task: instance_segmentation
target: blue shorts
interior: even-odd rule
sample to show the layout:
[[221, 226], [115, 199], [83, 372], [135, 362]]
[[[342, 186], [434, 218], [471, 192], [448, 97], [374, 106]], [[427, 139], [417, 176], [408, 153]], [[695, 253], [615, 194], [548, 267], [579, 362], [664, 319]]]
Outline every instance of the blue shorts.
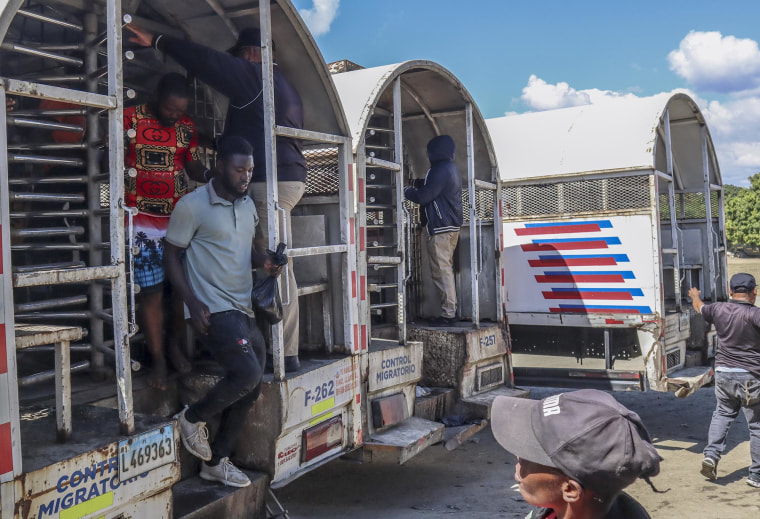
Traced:
[[134, 256], [134, 282], [144, 291], [153, 288], [158, 289], [163, 283], [165, 279], [165, 272], [163, 262], [163, 239], [159, 240], [140, 239], [139, 234], [135, 237], [135, 243], [139, 248], [139, 253]]

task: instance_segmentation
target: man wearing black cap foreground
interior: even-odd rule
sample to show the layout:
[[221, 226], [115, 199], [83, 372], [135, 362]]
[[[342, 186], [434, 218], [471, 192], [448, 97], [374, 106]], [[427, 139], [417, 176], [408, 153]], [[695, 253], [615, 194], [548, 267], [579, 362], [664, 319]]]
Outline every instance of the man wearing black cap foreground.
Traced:
[[[263, 98], [263, 79], [261, 36], [259, 29], [251, 27], [241, 30], [236, 44], [224, 53], [190, 41], [159, 34], [155, 35], [133, 24], [125, 26], [135, 35], [129, 41], [146, 47], [151, 46], [171, 56], [191, 74], [230, 99], [225, 122], [224, 136], [241, 136], [253, 146], [254, 170], [250, 191], [260, 219], [255, 245], [258, 252], [264, 254], [268, 246], [268, 226]], [[291, 222], [290, 212], [304, 194], [307, 168], [300, 140], [281, 136], [276, 136], [276, 149], [278, 198], [277, 203], [284, 213], [280, 228], [281, 241], [290, 244]], [[285, 353], [285, 371], [298, 371], [299, 313], [297, 284], [290, 259], [287, 270], [288, 282], [288, 293], [282, 300], [290, 302], [283, 305], [283, 337]], [[303, 103], [298, 92], [275, 64], [273, 68], [275, 123], [280, 126], [303, 129]]]
[[648, 433], [638, 415], [617, 402], [611, 395], [597, 390], [581, 390], [552, 396], [539, 401], [510, 397], [496, 397], [492, 410], [492, 431], [499, 444], [519, 459], [514, 473], [521, 493], [527, 502], [536, 507], [525, 519], [642, 519], [650, 517], [641, 505], [622, 490], [640, 477], [652, 485], [648, 478], [657, 475], [661, 458], [652, 444]]
[[744, 413], [749, 427], [751, 464], [746, 482], [752, 487], [760, 488], [760, 309], [754, 306], [757, 295], [756, 279], [748, 273], [738, 273], [730, 278], [730, 301], [705, 304], [700, 297], [700, 291], [693, 287], [689, 292], [694, 309], [709, 323], [714, 324], [718, 338], [718, 349], [715, 360], [715, 392], [717, 403], [710, 426], [700, 474], [711, 480], [717, 479], [717, 466], [726, 445], [726, 438], [731, 425], [741, 409]]

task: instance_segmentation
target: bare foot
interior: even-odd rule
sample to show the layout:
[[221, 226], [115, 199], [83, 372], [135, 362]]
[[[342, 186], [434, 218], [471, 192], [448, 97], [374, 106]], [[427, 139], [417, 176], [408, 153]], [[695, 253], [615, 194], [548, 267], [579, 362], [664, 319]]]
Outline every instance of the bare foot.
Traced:
[[147, 383], [150, 387], [164, 392], [167, 388], [167, 383], [166, 378], [167, 374], [166, 365], [156, 364], [153, 367], [147, 377]]
[[178, 373], [183, 374], [191, 373], [192, 365], [180, 349], [176, 341], [170, 341], [167, 347], [167, 356], [171, 364]]

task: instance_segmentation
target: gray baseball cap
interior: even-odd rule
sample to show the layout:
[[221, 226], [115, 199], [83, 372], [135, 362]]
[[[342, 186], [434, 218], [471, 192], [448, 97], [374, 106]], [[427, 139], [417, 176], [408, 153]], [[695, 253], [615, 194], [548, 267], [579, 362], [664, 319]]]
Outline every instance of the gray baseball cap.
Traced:
[[639, 416], [615, 400], [610, 394], [595, 390], [580, 390], [552, 396], [539, 401], [512, 397], [496, 397], [492, 410], [492, 431], [499, 444], [512, 454], [535, 463], [559, 469], [567, 476], [605, 497], [612, 497], [639, 478], [647, 479], [658, 474], [661, 458], [652, 444], [650, 437]]

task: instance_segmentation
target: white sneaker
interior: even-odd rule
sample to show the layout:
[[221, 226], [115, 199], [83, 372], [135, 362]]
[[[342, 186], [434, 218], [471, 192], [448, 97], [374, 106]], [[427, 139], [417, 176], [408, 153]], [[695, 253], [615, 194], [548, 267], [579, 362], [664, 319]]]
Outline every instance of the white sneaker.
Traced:
[[226, 457], [221, 459], [219, 464], [215, 466], [209, 466], [206, 462], [202, 463], [201, 470], [199, 474], [200, 478], [209, 481], [217, 481], [222, 483], [227, 486], [240, 487], [246, 487], [252, 483], [247, 475], [238, 468]]
[[188, 451], [193, 455], [203, 460], [211, 460], [212, 456], [212, 452], [208, 441], [209, 435], [205, 422], [199, 422], [193, 423], [187, 420], [184, 415], [189, 407], [185, 407], [181, 412], [174, 416], [178, 421], [180, 436], [183, 444]]

